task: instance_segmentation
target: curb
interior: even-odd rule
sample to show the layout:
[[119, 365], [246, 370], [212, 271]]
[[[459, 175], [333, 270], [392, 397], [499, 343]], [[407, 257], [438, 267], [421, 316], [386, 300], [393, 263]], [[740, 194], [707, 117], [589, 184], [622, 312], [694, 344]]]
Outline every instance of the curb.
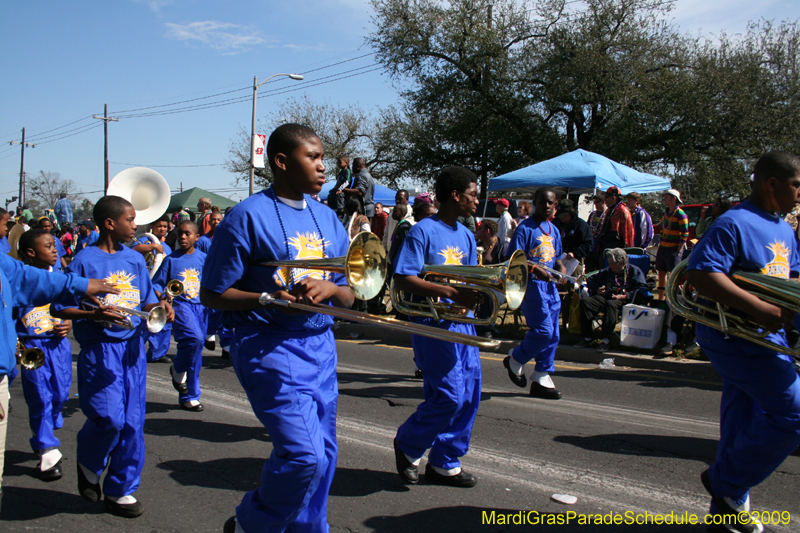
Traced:
[[[710, 362], [669, 358], [656, 358], [650, 355], [641, 355], [629, 353], [611, 351], [599, 354], [594, 348], [574, 348], [570, 346], [560, 345], [557, 350], [556, 361], [590, 364], [598, 364], [605, 359], [612, 358], [617, 367], [624, 367], [665, 371], [706, 376], [718, 376]], [[334, 335], [337, 340], [351, 340], [364, 344], [382, 344], [390, 346], [411, 347], [411, 335], [367, 324], [337, 323], [334, 326]], [[520, 344], [519, 340], [501, 340], [501, 344], [497, 348], [481, 350], [486, 353], [493, 353], [505, 355], [511, 350]]]

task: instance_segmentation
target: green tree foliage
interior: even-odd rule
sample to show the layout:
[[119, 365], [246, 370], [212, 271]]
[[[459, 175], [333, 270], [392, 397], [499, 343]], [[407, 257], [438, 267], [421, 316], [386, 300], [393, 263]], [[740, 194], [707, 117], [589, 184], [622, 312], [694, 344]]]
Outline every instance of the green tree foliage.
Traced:
[[661, 0], [586, 0], [580, 3], [551, 0], [532, 2], [518, 0], [373, 0], [375, 31], [368, 38], [379, 60], [398, 83], [408, 87], [402, 91], [403, 106], [392, 129], [399, 132], [394, 159], [402, 168], [393, 172], [424, 179], [446, 164], [461, 164], [475, 169], [484, 179], [579, 148], [594, 151], [631, 166], [671, 177], [689, 201], [709, 199], [721, 192], [734, 197], [746, 194], [749, 171], [755, 159], [766, 150], [777, 148], [796, 152], [800, 129], [797, 82], [800, 34], [795, 23], [752, 25], [745, 37], [706, 39], [686, 36], [666, 21], [672, 2]]

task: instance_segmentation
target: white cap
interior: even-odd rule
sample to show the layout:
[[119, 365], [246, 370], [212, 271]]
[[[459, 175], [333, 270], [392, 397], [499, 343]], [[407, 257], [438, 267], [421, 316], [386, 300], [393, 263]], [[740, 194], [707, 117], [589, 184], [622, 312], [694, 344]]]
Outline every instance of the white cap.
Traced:
[[674, 189], [670, 189], [664, 192], [667, 194], [669, 194], [673, 196], [677, 199], [678, 204], [682, 204], [683, 203], [681, 199], [680, 193], [678, 190]]

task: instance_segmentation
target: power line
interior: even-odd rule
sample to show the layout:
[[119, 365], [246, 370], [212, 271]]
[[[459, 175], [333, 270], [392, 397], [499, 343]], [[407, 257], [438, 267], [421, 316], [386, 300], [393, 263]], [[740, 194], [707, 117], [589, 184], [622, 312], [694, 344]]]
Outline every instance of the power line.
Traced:
[[36, 144], [45, 144], [53, 142], [71, 137], [102, 126], [102, 123], [93, 123], [80, 131], [67, 135], [53, 139], [42, 142]]
[[118, 162], [110, 161], [110, 163], [122, 165], [133, 166], [138, 166], [150, 168], [191, 168], [204, 167], [225, 166], [222, 163], [218, 164], [186, 165], [158, 165], [146, 164], [132, 163]]
[[[32, 135], [31, 138], [35, 140], [42, 136], [48, 133], [59, 130], [82, 121], [87, 120], [92, 117], [86, 116], [76, 120], [64, 125], [46, 131]], [[66, 132], [61, 132], [64, 133]]]

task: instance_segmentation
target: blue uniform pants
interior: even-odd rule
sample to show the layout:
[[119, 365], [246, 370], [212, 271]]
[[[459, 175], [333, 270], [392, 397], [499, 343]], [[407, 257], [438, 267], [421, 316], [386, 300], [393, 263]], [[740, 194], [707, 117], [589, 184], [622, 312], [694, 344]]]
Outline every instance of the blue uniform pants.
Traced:
[[221, 321], [222, 315], [222, 311], [213, 309], [206, 308], [207, 323], [206, 336], [209, 336], [215, 334], [219, 336], [220, 344], [221, 348], [228, 348], [231, 344], [233, 334], [232, 330], [224, 326]]
[[513, 357], [519, 364], [525, 364], [535, 358], [535, 371], [544, 372], [555, 372], [554, 362], [557, 348], [560, 338], [559, 319], [561, 303], [556, 284], [533, 279], [529, 284], [521, 307], [529, 330], [519, 347], [513, 351]]
[[720, 439], [715, 462], [708, 470], [714, 496], [738, 499], [767, 478], [800, 444], [800, 381], [789, 357], [754, 345], [736, 337], [725, 340], [706, 326], [697, 324], [698, 342], [724, 381], [720, 409]]
[[30, 338], [23, 340], [27, 348], [38, 347], [45, 352], [45, 361], [43, 366], [35, 370], [21, 370], [21, 377], [23, 392], [29, 413], [29, 422], [33, 435], [30, 440], [32, 450], [37, 451], [60, 447], [60, 442], [53, 432], [63, 426], [62, 410], [69, 398], [69, 392], [72, 381], [72, 351], [70, 341], [63, 337], [51, 337], [49, 338]]
[[255, 413], [272, 439], [273, 452], [263, 467], [260, 488], [245, 495], [236, 512], [237, 521], [247, 533], [277, 533], [281, 532], [326, 533], [330, 530], [327, 521], [328, 495], [335, 471], [338, 448], [336, 437], [336, 419], [338, 388], [336, 375], [337, 355], [332, 332], [328, 329], [320, 333], [308, 334], [258, 328], [237, 328], [231, 354], [235, 370]]
[[146, 360], [142, 336], [135, 336], [127, 341], [94, 343], [81, 349], [78, 365], [78, 385], [80, 406], [87, 419], [77, 436], [77, 458], [79, 463], [99, 476], [107, 467], [108, 471], [103, 484], [103, 493], [113, 497], [120, 497], [131, 494], [138, 489], [145, 458], [144, 431], [146, 400]]
[[172, 330], [172, 323], [167, 323], [162, 330], [158, 333], [153, 334], [148, 332], [146, 333], [149, 344], [147, 351], [147, 362], [153, 362], [158, 360], [166, 355], [170, 347], [170, 342]]
[[175, 314], [175, 320], [173, 324], [173, 331], [177, 346], [177, 352], [172, 364], [176, 372], [181, 373], [186, 372], [188, 392], [184, 394], [179, 394], [179, 402], [183, 403], [199, 399], [201, 394], [199, 377], [202, 366], [202, 354], [204, 345], [206, 326], [206, 319], [205, 308], [200, 304], [188, 303], [175, 300], [174, 304]]
[[[452, 469], [460, 466], [459, 458], [468, 452], [473, 425], [479, 407], [481, 390], [481, 368], [478, 348], [441, 340], [412, 335], [412, 344], [417, 365], [423, 372], [424, 402], [419, 405], [415, 413], [398, 429], [397, 436], [399, 448], [410, 457], [419, 458], [430, 448], [428, 460], [432, 465], [445, 469]], [[451, 331], [475, 335], [474, 325], [446, 321], [441, 325], [427, 319], [414, 322], [443, 327]]]

